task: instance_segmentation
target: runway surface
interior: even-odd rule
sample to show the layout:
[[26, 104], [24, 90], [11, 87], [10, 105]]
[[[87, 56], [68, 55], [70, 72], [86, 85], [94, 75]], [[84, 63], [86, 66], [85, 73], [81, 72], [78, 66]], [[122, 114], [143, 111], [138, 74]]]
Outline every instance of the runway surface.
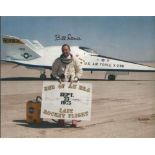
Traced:
[[[42, 124], [38, 125], [30, 125], [25, 122], [26, 115], [25, 110], [26, 103], [27, 101], [35, 98], [36, 96], [41, 95], [41, 92], [43, 81], [35, 78], [39, 76], [39, 71], [29, 70], [23, 67], [11, 68], [14, 66], [10, 64], [1, 64], [1, 78], [6, 78], [1, 81], [1, 136], [4, 137], [155, 137], [155, 73], [132, 73], [128, 75], [124, 76], [119, 76], [116, 81], [111, 81], [103, 80], [105, 73], [101, 72], [95, 73], [91, 75], [89, 72], [84, 73], [85, 78], [99, 79], [95, 81], [94, 80], [86, 81], [84, 82], [91, 82], [93, 85], [92, 118], [90, 122], [84, 121], [80, 122], [78, 128], [58, 128], [55, 123], [51, 120], [45, 119]], [[49, 71], [47, 74], [50, 75]], [[155, 66], [155, 62], [153, 65]]]

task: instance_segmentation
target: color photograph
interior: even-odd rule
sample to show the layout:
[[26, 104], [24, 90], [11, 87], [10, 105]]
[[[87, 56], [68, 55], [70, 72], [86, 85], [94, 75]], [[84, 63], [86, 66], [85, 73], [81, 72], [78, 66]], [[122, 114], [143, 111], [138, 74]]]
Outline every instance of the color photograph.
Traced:
[[1, 137], [4, 138], [155, 138], [155, 17], [151, 16], [1, 16], [1, 80]]

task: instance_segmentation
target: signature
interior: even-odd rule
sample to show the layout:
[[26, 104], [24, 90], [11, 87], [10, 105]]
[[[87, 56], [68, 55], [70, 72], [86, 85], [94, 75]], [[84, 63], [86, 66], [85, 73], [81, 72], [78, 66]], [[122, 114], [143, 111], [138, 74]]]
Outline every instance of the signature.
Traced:
[[81, 38], [77, 36], [72, 36], [71, 34], [63, 35], [57, 34], [56, 33], [55, 38], [56, 41], [61, 40], [81, 40]]

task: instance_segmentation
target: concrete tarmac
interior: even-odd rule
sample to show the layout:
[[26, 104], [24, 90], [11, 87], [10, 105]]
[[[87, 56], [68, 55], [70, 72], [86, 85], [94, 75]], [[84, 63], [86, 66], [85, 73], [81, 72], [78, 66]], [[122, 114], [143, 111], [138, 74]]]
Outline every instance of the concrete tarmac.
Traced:
[[[100, 138], [107, 137], [126, 137], [155, 137], [155, 73], [131, 73], [128, 75], [124, 75], [118, 76], [118, 81], [109, 81], [105, 80], [93, 81], [87, 81], [93, 84], [92, 118], [90, 122], [83, 121], [78, 124], [79, 128], [61, 128], [57, 127], [55, 123], [51, 120], [46, 119], [39, 125], [30, 125], [25, 122], [26, 116], [26, 103], [27, 101], [35, 98], [36, 96], [41, 95], [43, 81], [35, 80], [17, 80], [1, 81], [1, 137], [50, 137], [48, 138], [57, 137], [83, 137], [81, 138], [92, 137]], [[39, 71], [25, 69], [24, 67], [14, 67], [14, 65], [2, 63], [1, 66], [1, 78], [14, 77], [39, 77]], [[103, 79], [105, 72], [92, 73], [86, 72], [83, 77], [90, 78]], [[155, 62], [150, 65], [155, 66]], [[46, 73], [49, 77], [50, 72]]]

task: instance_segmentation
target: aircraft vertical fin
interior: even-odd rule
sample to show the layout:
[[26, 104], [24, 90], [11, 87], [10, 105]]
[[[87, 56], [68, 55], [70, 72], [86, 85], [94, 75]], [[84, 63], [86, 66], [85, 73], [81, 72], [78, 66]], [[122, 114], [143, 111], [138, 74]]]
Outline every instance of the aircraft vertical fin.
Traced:
[[36, 52], [35, 51], [35, 47], [30, 41], [28, 45], [24, 40], [23, 40], [16, 37], [10, 36], [2, 36], [1, 40], [2, 50], [2, 59], [5, 60], [19, 60], [26, 61], [35, 59], [40, 57], [40, 55]]

